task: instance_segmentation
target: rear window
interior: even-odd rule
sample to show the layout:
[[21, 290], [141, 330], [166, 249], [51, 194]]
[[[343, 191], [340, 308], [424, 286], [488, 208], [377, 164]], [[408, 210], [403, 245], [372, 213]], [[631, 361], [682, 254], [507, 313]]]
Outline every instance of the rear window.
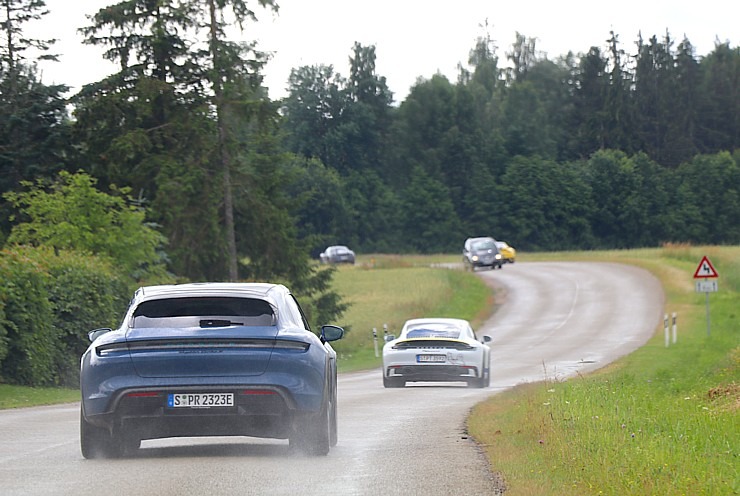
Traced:
[[275, 324], [276, 317], [272, 306], [264, 300], [249, 298], [217, 297], [202, 297], [198, 298], [172, 298], [147, 301], [140, 304], [136, 309], [133, 316], [133, 327], [137, 328], [150, 327], [192, 327], [203, 326], [203, 322], [226, 322], [230, 325], [259, 326], [270, 326]]
[[408, 329], [406, 336], [408, 338], [444, 338], [459, 339], [461, 330], [455, 326], [439, 325], [431, 325], [433, 326], [427, 325]]

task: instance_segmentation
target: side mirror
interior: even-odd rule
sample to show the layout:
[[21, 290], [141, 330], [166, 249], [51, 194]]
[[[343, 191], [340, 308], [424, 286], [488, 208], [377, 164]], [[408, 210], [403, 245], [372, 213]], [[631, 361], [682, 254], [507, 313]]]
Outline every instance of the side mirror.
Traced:
[[384, 336], [384, 340], [385, 342], [389, 342], [394, 340], [396, 339], [395, 335], [389, 334]]
[[108, 328], [100, 328], [91, 331], [88, 333], [88, 337], [90, 341], [91, 342], [95, 341], [98, 337], [102, 335], [112, 331], [112, 329]]
[[483, 338], [483, 343], [488, 343], [492, 342], [492, 338], [490, 336], [486, 335]]
[[325, 325], [321, 327], [321, 331], [320, 338], [322, 342], [329, 342], [338, 340], [342, 338], [344, 333], [344, 329], [338, 326], [332, 325]]

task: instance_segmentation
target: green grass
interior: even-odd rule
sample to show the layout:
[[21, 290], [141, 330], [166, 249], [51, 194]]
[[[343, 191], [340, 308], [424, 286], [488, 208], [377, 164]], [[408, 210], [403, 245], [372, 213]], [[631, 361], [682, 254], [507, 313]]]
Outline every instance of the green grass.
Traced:
[[[475, 408], [469, 420], [469, 433], [485, 447], [493, 468], [501, 473], [508, 484], [507, 495], [533, 494], [550, 495], [610, 494], [615, 495], [727, 495], [740, 493], [740, 421], [740, 297], [737, 292], [740, 276], [738, 247], [710, 248], [671, 246], [664, 249], [541, 255], [521, 259], [564, 259], [621, 261], [646, 267], [660, 278], [666, 291], [666, 311], [679, 313], [679, 342], [666, 348], [661, 325], [648, 345], [600, 372], [559, 383], [532, 384], [497, 396]], [[694, 293], [693, 273], [703, 254], [708, 255], [720, 275], [720, 292], [710, 295], [711, 335], [707, 335], [704, 294]]]
[[79, 401], [80, 394], [78, 390], [54, 388], [34, 388], [19, 386], [0, 384], [0, 409], [17, 408]]

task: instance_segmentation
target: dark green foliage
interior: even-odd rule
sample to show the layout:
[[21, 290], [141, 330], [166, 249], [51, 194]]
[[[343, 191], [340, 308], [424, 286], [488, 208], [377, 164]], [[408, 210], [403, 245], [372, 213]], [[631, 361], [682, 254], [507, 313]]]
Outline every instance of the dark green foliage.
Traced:
[[54, 384], [55, 379], [55, 354], [57, 350], [57, 340], [53, 325], [53, 309], [48, 297], [48, 274], [33, 259], [28, 259], [22, 251], [5, 251], [0, 254], [0, 305], [3, 309], [4, 318], [0, 325], [0, 337], [7, 340], [5, 357], [0, 362], [0, 381], [26, 385]]
[[320, 326], [327, 324], [336, 324], [341, 316], [350, 304], [342, 300], [342, 296], [332, 289], [331, 283], [334, 271], [334, 267], [322, 268], [312, 265], [307, 265], [305, 271], [297, 278], [293, 278], [290, 282], [290, 287], [293, 293], [299, 301], [314, 332], [318, 333]]
[[683, 237], [678, 239], [692, 241], [703, 244], [735, 244], [740, 243], [740, 172], [740, 166], [729, 153], [724, 152], [714, 155], [697, 156], [690, 162], [681, 165], [676, 172], [679, 190], [677, 206], [682, 214]]
[[0, 251], [0, 300], [4, 315], [0, 328], [6, 330], [9, 347], [5, 358], [0, 352], [0, 366], [3, 381], [29, 385], [61, 385], [74, 388], [78, 383], [79, 358], [89, 344], [87, 333], [94, 328], [116, 326], [132, 293], [132, 287], [106, 263], [96, 257], [72, 252], [55, 252], [49, 248], [19, 248]]
[[732, 151], [740, 147], [740, 47], [730, 47], [728, 43], [715, 45], [715, 50], [706, 56], [701, 62], [700, 69], [702, 76], [700, 84], [701, 90], [698, 95], [697, 146], [702, 153], [713, 153], [721, 150]]
[[73, 250], [102, 257], [116, 264], [123, 275], [133, 281], [165, 277], [161, 250], [165, 242], [161, 234], [145, 222], [145, 211], [133, 204], [127, 189], [115, 190], [109, 195], [96, 189], [96, 180], [84, 173], [70, 174], [63, 171], [49, 187], [41, 179], [35, 184], [28, 182], [22, 184], [28, 191], [7, 193], [3, 196], [19, 211], [19, 220], [14, 226], [8, 239], [8, 243], [50, 247], [57, 250]]
[[455, 214], [447, 187], [441, 182], [430, 176], [420, 167], [414, 171], [411, 181], [404, 191], [401, 202], [405, 214], [404, 219], [404, 236], [409, 247], [412, 251], [422, 253], [439, 253], [457, 251], [460, 240], [465, 238], [466, 234], [461, 228], [461, 223]]
[[593, 241], [591, 229], [590, 215], [593, 210], [593, 201], [580, 164], [560, 164], [542, 159], [517, 157], [512, 161], [502, 179], [501, 196], [506, 199], [497, 212], [502, 218], [503, 232], [509, 233], [505, 239], [513, 245], [530, 250], [552, 250], [582, 248], [591, 248]]
[[540, 101], [535, 87], [530, 82], [523, 82], [512, 87], [508, 92], [503, 108], [503, 118], [505, 122], [504, 131], [505, 146], [510, 156], [531, 156], [536, 155], [546, 157], [556, 157], [556, 143], [549, 135], [550, 128], [544, 106]]
[[34, 69], [26, 69], [16, 73], [12, 79], [0, 70], [0, 164], [2, 171], [0, 178], [0, 193], [11, 191], [21, 180], [31, 180], [37, 177], [51, 175], [59, 171], [64, 165], [64, 154], [69, 151], [67, 142], [69, 129], [65, 122], [65, 102], [61, 95], [67, 88], [61, 85], [49, 86], [40, 83]]
[[48, 268], [49, 280], [48, 297], [53, 310], [53, 322], [58, 342], [58, 350], [56, 354], [56, 383], [69, 387], [77, 386], [79, 379], [79, 359], [89, 344], [87, 333], [93, 329], [103, 327], [114, 328], [118, 325], [133, 291], [127, 281], [99, 259], [63, 251], [55, 256], [40, 251]]
[[[737, 93], [731, 83], [738, 54], [722, 44], [704, 60], [697, 59], [687, 38], [675, 49], [670, 35], [639, 44], [635, 57], [624, 51], [616, 33], [611, 32], [604, 48], [595, 47], [577, 57], [570, 53], [553, 62], [535, 50], [535, 40], [519, 35], [509, 55], [515, 66], [509, 72], [499, 69], [495, 44], [487, 37], [480, 38], [470, 56], [471, 70], [461, 68], [457, 85], [438, 74], [418, 81], [401, 105], [387, 114], [386, 147], [370, 168], [350, 145], [359, 128], [378, 125], [368, 119], [357, 98], [349, 98], [354, 86], [334, 73], [333, 68], [295, 71], [291, 93], [286, 100], [285, 128], [294, 131], [289, 138], [292, 151], [323, 159], [326, 169], [338, 171], [336, 210], [296, 205], [303, 236], [312, 236], [308, 225], [322, 225], [314, 252], [327, 241], [344, 242], [366, 251], [428, 250], [433, 246], [458, 246], [467, 235], [490, 234], [529, 249], [653, 246], [670, 240], [701, 241], [708, 238], [694, 181], [674, 172], [681, 163], [692, 163], [704, 130], [717, 129], [715, 122], [729, 123], [722, 136], [735, 134], [735, 118], [718, 110], [737, 107]], [[727, 190], [725, 206], [737, 203], [732, 174], [720, 189]], [[713, 134], [732, 150], [734, 142]], [[355, 58], [351, 58], [350, 73], [356, 74]], [[718, 89], [714, 93], [703, 90], [710, 83]], [[724, 233], [709, 238], [725, 240]]]
[[360, 250], [367, 252], [379, 252], [383, 253], [405, 251], [409, 246], [402, 227], [402, 202], [395, 192], [386, 185], [375, 171], [368, 171], [363, 173], [357, 172], [351, 173], [345, 182], [348, 202], [352, 212], [351, 230], [347, 230], [345, 235], [333, 244], [340, 244], [341, 239], [346, 239]]
[[580, 157], [586, 158], [594, 151], [606, 147], [605, 127], [606, 129], [605, 100], [608, 88], [608, 82], [606, 77], [607, 61], [602, 55], [599, 47], [591, 47], [587, 54], [581, 57], [575, 84], [576, 90], [573, 95], [573, 105], [572, 130], [574, 134], [572, 147]]

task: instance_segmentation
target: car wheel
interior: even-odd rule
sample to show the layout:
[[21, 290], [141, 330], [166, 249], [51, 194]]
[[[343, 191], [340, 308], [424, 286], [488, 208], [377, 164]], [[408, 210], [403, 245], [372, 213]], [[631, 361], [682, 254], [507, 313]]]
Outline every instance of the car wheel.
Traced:
[[312, 418], [303, 425], [295, 427], [297, 429], [289, 439], [289, 445], [298, 449], [308, 455], [319, 456], [327, 455], [330, 449], [331, 440], [330, 425], [330, 414], [331, 408], [326, 404], [319, 414]]
[[400, 388], [405, 387], [406, 382], [403, 378], [389, 377], [391, 378], [383, 376], [383, 384], [385, 388]]
[[478, 378], [474, 378], [468, 379], [468, 386], [476, 388], [484, 388], [489, 386], [490, 382], [490, 372], [487, 373], [485, 368], [481, 367], [482, 376]]
[[485, 385], [485, 378], [483, 377], [481, 378], [477, 378], [469, 379], [468, 382], [468, 387], [481, 388], [487, 387]]
[[80, 446], [83, 457], [87, 459], [108, 458], [119, 458], [123, 453], [123, 445], [114, 438], [107, 429], [101, 428], [88, 423], [81, 411], [80, 416]]

